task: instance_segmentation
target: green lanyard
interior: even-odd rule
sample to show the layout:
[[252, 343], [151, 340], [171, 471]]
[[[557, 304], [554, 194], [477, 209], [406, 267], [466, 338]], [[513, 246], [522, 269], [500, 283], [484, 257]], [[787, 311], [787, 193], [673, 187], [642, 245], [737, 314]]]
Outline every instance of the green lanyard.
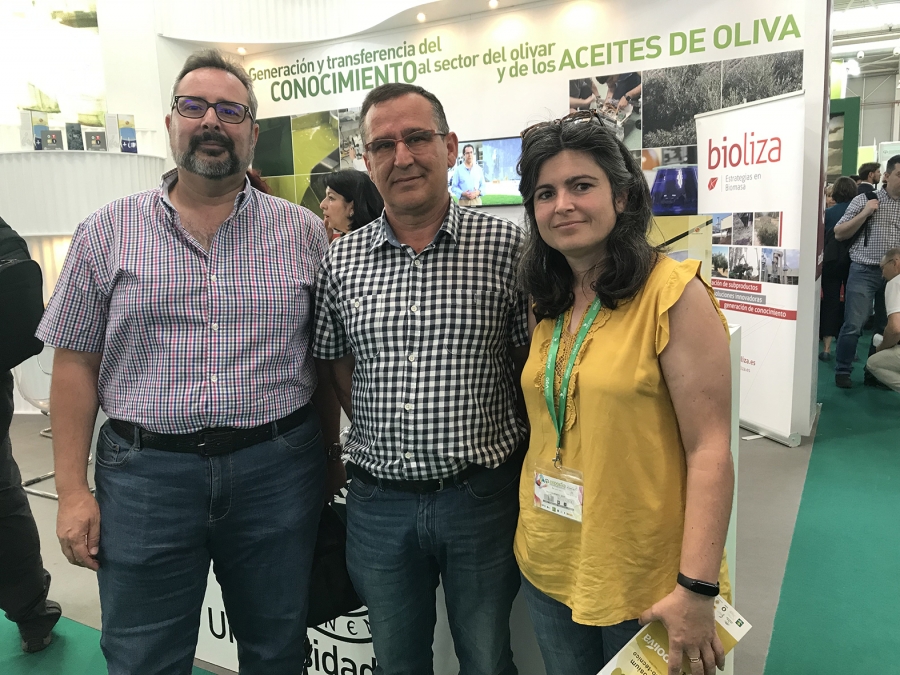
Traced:
[[545, 371], [544, 382], [545, 397], [550, 416], [557, 433], [557, 445], [554, 465], [559, 469], [563, 430], [565, 422], [565, 414], [569, 383], [576, 359], [589, 330], [602, 306], [600, 299], [595, 297], [584, 319], [578, 332], [562, 378], [559, 395], [558, 408], [554, 401], [554, 385], [556, 369], [556, 364], [565, 314], [558, 317], [550, 345]]

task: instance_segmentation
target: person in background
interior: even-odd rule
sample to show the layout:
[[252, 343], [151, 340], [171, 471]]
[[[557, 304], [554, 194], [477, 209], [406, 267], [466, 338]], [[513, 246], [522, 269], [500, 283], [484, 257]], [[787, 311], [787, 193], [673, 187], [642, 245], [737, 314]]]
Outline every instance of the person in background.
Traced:
[[[303, 670], [310, 570], [324, 497], [345, 483], [338, 442], [339, 408], [320, 404], [316, 368], [310, 353], [313, 290], [317, 270], [328, 245], [321, 221], [308, 210], [252, 188], [247, 173], [259, 134], [252, 80], [242, 66], [212, 50], [191, 54], [176, 78], [165, 123], [176, 168], [166, 173], [158, 187], [114, 201], [88, 217], [75, 231], [60, 277], [37, 334], [56, 348], [51, 393], [58, 502], [57, 536], [68, 562], [97, 571], [102, 615], [101, 646], [110, 675], [190, 675], [211, 562], [220, 587], [243, 674], [294, 675]], [[96, 498], [87, 487], [87, 460], [98, 404], [110, 418], [100, 430], [96, 452]]]
[[437, 97], [420, 87], [396, 82], [371, 89], [361, 107], [361, 123], [369, 172], [385, 201], [384, 214], [358, 232], [336, 240], [325, 255], [316, 286], [315, 356], [332, 364], [335, 388], [352, 425], [346, 449], [350, 457], [347, 503], [347, 568], [357, 591], [367, 607], [379, 675], [425, 675], [434, 672], [433, 655], [437, 585], [443, 583], [451, 634], [462, 674], [516, 675], [510, 644], [510, 611], [520, 583], [512, 546], [518, 511], [516, 493], [526, 428], [518, 406], [518, 377], [527, 352], [527, 305], [514, 273], [524, 235], [518, 225], [475, 209], [459, 207], [448, 195], [445, 171], [457, 161], [458, 143]]
[[520, 516], [514, 544], [524, 592], [548, 675], [595, 675], [648, 622], [659, 619], [669, 632], [669, 675], [679, 675], [689, 662], [693, 675], [709, 675], [724, 664], [723, 648], [715, 630], [714, 597], [728, 594], [728, 574], [723, 552], [733, 496], [734, 474], [730, 449], [731, 383], [727, 325], [710, 287], [700, 278], [700, 261], [675, 262], [646, 241], [652, 221], [649, 191], [638, 163], [593, 112], [583, 112], [524, 130], [519, 169], [528, 233], [520, 274], [537, 322], [521, 381], [532, 432], [519, 490]]
[[873, 193], [878, 189], [882, 176], [880, 169], [880, 163], [875, 162], [863, 163], [859, 168], [859, 181], [857, 189], [858, 194], [864, 194]]
[[450, 185], [450, 191], [457, 200], [460, 206], [482, 206], [481, 196], [484, 190], [485, 182], [482, 169], [475, 160], [475, 151], [472, 145], [468, 144], [463, 147], [464, 162], [456, 165]]
[[[863, 192], [854, 198], [834, 228], [835, 239], [839, 242], [848, 241], [851, 263], [845, 290], [845, 304], [844, 321], [838, 337], [835, 361], [835, 385], [841, 388], [852, 388], [851, 376], [858, 340], [875, 304], [875, 332], [882, 330], [885, 322], [883, 295], [885, 283], [879, 266], [887, 250], [900, 246], [900, 155], [895, 155], [887, 161], [885, 174], [887, 179], [886, 188], [875, 192]], [[863, 383], [879, 387], [879, 381], [867, 373]], [[870, 346], [869, 354], [874, 353], [874, 346]]]
[[822, 274], [822, 294], [820, 310], [820, 323], [819, 334], [823, 344], [823, 349], [818, 356], [821, 361], [830, 361], [832, 357], [831, 350], [832, 342], [839, 333], [843, 323], [844, 305], [841, 299], [841, 288], [846, 284], [850, 267], [849, 246], [844, 242], [840, 242], [835, 239], [834, 228], [838, 221], [842, 218], [850, 203], [857, 195], [857, 187], [851, 177], [839, 177], [833, 185], [832, 196], [834, 204], [825, 210], [824, 216], [825, 234]]
[[[21, 474], [12, 453], [9, 431], [14, 411], [14, 379], [11, 371], [5, 369], [0, 375], [0, 608], [9, 620], [17, 624], [21, 639], [21, 649], [27, 653], [39, 652], [51, 643], [51, 631], [61, 617], [61, 607], [57, 602], [47, 599], [51, 576], [42, 563], [39, 534], [23, 487]], [[0, 217], [0, 260], [30, 260], [26, 242]], [[32, 323], [15, 330], [22, 335], [32, 335], [36, 326]], [[42, 304], [34, 309], [37, 317], [43, 308]], [[21, 305], [15, 315], [22, 316]]]
[[825, 200], [825, 207], [829, 208], [835, 204], [833, 197], [833, 192], [834, 184], [830, 183], [825, 186], [824, 192]]
[[886, 281], [885, 294], [885, 304], [887, 320], [881, 341], [877, 344], [876, 352], [869, 357], [867, 364], [868, 371], [881, 382], [895, 391], [900, 392], [900, 248], [893, 248], [887, 251], [881, 262], [882, 273]]
[[323, 221], [328, 232], [329, 241], [335, 238], [361, 228], [379, 216], [384, 208], [384, 203], [375, 185], [367, 173], [353, 169], [346, 169], [325, 175], [326, 193], [320, 204], [323, 214]]

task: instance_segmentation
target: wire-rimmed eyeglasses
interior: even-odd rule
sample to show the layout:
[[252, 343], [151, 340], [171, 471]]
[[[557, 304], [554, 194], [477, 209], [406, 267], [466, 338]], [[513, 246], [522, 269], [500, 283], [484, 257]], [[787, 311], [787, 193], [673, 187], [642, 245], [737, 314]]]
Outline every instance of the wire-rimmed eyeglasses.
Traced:
[[249, 106], [237, 102], [221, 101], [213, 104], [199, 97], [179, 95], [174, 97], [172, 106], [183, 117], [194, 119], [202, 118], [210, 107], [214, 108], [217, 117], [220, 121], [231, 124], [240, 124], [248, 115], [252, 119]]
[[423, 152], [430, 144], [436, 136], [444, 137], [448, 134], [435, 130], [416, 130], [399, 139], [376, 139], [364, 145], [365, 150], [378, 160], [385, 159], [394, 155], [397, 143], [403, 143], [412, 154], [417, 154]]

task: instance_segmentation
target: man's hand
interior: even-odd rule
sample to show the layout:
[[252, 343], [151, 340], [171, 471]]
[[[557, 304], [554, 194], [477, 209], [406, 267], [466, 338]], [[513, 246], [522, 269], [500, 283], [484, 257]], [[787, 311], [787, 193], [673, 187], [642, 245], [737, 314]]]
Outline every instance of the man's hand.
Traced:
[[327, 460], [326, 467], [326, 482], [325, 499], [326, 503], [330, 503], [335, 495], [339, 493], [341, 489], [345, 487], [347, 482], [347, 478], [346, 469], [343, 460]]
[[873, 198], [867, 200], [865, 207], [863, 208], [863, 212], [869, 215], [873, 213], [878, 210], [879, 203], [877, 198]]
[[640, 618], [641, 625], [645, 625], [655, 620], [660, 620], [666, 628], [669, 638], [668, 675], [678, 675], [689, 665], [692, 675], [713, 675], [717, 666], [720, 670], [724, 669], [725, 659], [724, 649], [715, 629], [714, 606], [714, 598], [696, 594], [678, 585], [675, 590], [643, 613]]
[[70, 563], [96, 571], [100, 568], [97, 558], [100, 535], [100, 511], [96, 500], [87, 488], [70, 494], [60, 494], [57, 521], [57, 535], [63, 553]]

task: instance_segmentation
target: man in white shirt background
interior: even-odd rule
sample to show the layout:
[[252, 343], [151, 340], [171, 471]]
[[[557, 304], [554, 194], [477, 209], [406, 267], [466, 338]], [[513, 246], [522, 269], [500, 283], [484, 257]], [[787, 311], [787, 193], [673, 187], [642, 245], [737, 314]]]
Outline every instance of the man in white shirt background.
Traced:
[[481, 197], [484, 187], [484, 177], [482, 169], [475, 160], [475, 148], [468, 143], [463, 149], [464, 162], [455, 167], [450, 187], [452, 193], [461, 206], [480, 206], [482, 202]]

